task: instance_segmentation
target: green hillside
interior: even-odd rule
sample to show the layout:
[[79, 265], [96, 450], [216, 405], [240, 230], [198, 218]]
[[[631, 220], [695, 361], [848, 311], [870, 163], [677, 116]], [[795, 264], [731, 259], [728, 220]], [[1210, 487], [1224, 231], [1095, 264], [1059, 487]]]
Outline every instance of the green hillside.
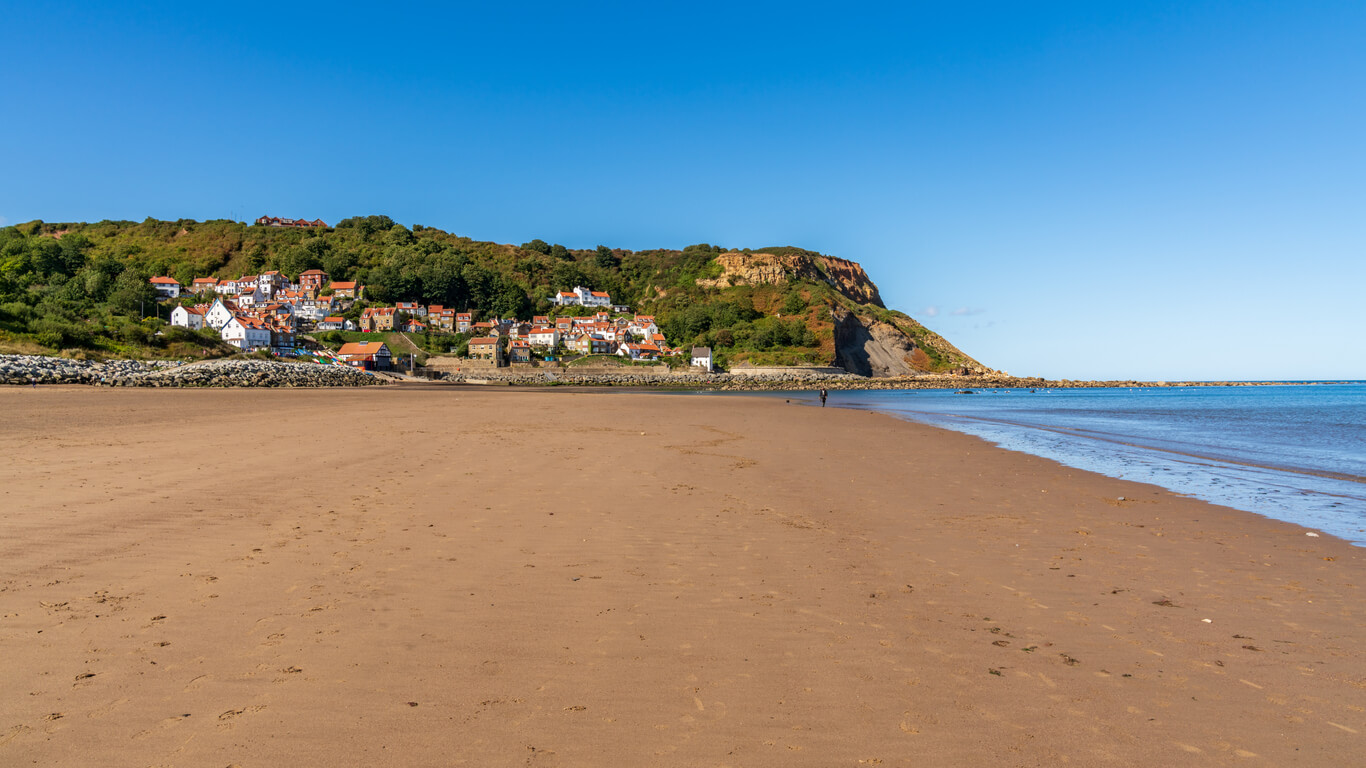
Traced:
[[[196, 276], [233, 277], [275, 269], [293, 278], [306, 269], [321, 268], [335, 280], [354, 280], [367, 285], [370, 304], [414, 301], [472, 311], [481, 317], [526, 317], [550, 312], [549, 296], [577, 285], [611, 293], [614, 303], [630, 305], [635, 312], [655, 315], [670, 344], [707, 344], [729, 363], [832, 365], [840, 355], [841, 330], [852, 316], [862, 323], [887, 321], [918, 341], [918, 370], [942, 370], [976, 363], [904, 315], [883, 309], [873, 286], [833, 274], [828, 257], [794, 248], [733, 252], [703, 243], [678, 250], [627, 251], [604, 246], [582, 251], [536, 240], [516, 246], [479, 241], [420, 225], [407, 228], [382, 215], [347, 219], [325, 229], [288, 229], [249, 225], [228, 220], [71, 223], [32, 222], [0, 229], [0, 352], [62, 351], [97, 355], [220, 354], [207, 334], [185, 339], [183, 333], [156, 335], [169, 314], [167, 306], [157, 306], [147, 278], [167, 274], [187, 286]], [[776, 254], [785, 266], [751, 284], [715, 285], [751, 254]]]

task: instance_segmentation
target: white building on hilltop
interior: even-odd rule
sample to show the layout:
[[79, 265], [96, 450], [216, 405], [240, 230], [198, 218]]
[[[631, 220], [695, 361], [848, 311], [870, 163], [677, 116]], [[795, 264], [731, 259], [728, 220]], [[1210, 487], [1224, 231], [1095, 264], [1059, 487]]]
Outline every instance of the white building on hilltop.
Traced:
[[581, 286], [577, 286], [571, 291], [562, 291], [550, 298], [551, 302], [559, 306], [570, 306], [575, 305], [589, 307], [608, 307], [612, 306], [610, 295], [605, 292], [597, 292]]

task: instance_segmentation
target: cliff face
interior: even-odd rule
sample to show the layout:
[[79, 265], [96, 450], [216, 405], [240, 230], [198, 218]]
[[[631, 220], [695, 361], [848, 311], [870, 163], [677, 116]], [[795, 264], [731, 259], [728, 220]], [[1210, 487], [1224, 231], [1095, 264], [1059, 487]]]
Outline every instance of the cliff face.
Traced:
[[782, 284], [798, 278], [826, 283], [845, 296], [859, 303], [883, 307], [878, 289], [858, 263], [842, 259], [804, 253], [779, 254], [764, 252], [751, 253], [730, 252], [717, 255], [716, 262], [723, 270], [720, 277], [713, 279], [701, 279], [696, 282], [700, 285], [721, 288], [746, 285]]
[[834, 321], [835, 364], [852, 373], [872, 377], [907, 376], [930, 372], [986, 373], [989, 369], [963, 353], [944, 339], [908, 318], [894, 316], [889, 321], [861, 316], [852, 311], [834, 307], [832, 314]]
[[858, 263], [798, 249], [783, 248], [770, 252], [729, 252], [718, 255], [714, 261], [722, 272], [717, 278], [696, 280], [699, 285], [718, 288], [752, 285], [780, 285], [799, 280], [828, 285], [848, 302], [832, 297], [826, 300], [833, 326], [833, 363], [852, 373], [872, 377], [912, 376], [920, 373], [943, 372], [984, 373], [990, 370], [963, 353], [943, 338], [903, 314], [887, 312], [876, 286]]
[[831, 257], [819, 257], [816, 262], [824, 268], [828, 283], [848, 297], [861, 304], [870, 304], [880, 307], [884, 306], [877, 287], [858, 263], [848, 260]]

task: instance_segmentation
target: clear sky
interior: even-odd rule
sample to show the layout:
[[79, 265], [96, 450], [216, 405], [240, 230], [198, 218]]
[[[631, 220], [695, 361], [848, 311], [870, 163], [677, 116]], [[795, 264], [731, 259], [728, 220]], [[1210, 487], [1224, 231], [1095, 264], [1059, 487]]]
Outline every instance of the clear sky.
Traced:
[[0, 222], [296, 216], [329, 220], [378, 213], [483, 239], [520, 244], [535, 237], [573, 247], [800, 246], [863, 263], [890, 306], [911, 314], [984, 363], [1016, 374], [1066, 378], [1221, 379], [1366, 377], [1366, 2], [1240, 2], [568, 3], [60, 3], [0, 0]]

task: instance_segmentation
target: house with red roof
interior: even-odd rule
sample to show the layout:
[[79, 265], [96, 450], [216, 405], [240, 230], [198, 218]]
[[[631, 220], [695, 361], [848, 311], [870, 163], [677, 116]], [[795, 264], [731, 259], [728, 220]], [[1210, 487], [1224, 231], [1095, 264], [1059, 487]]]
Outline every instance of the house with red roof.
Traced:
[[445, 308], [439, 305], [431, 305], [427, 311], [427, 323], [434, 330], [438, 330], [448, 332], [454, 332], [457, 324], [457, 314], [454, 309]]
[[348, 365], [366, 370], [390, 370], [392, 366], [392, 355], [386, 344], [382, 342], [353, 342], [342, 345], [337, 353], [337, 359]]
[[174, 308], [171, 313], [170, 322], [172, 326], [184, 327], [193, 330], [198, 330], [205, 327], [205, 310], [199, 307], [188, 308], [183, 306]]
[[341, 316], [328, 316], [317, 322], [317, 329], [321, 331], [336, 330], [355, 331], [356, 327], [352, 321], [348, 320]]
[[659, 358], [661, 351], [659, 347], [653, 344], [646, 344], [626, 343], [619, 346], [618, 353], [621, 356], [628, 357], [632, 360], [655, 360]]
[[309, 269], [299, 274], [298, 283], [302, 290], [319, 291], [330, 282], [328, 273], [318, 269]]
[[149, 280], [150, 284], [154, 287], [161, 298], [178, 298], [181, 291], [181, 284], [173, 278], [162, 276], [154, 277]]
[[249, 351], [261, 349], [269, 349], [272, 345], [272, 332], [270, 326], [261, 318], [240, 315], [234, 317], [225, 324], [220, 331], [220, 335], [223, 341], [244, 351]]
[[261, 216], [254, 223], [259, 226], [264, 226], [288, 228], [325, 228], [328, 226], [322, 219], [317, 219], [310, 221], [302, 218], [298, 219], [285, 218], [269, 216]]
[[357, 299], [363, 297], [364, 286], [360, 286], [354, 281], [344, 281], [340, 282], [330, 282], [329, 287], [333, 292], [335, 297]]
[[571, 306], [575, 305], [588, 307], [601, 306], [611, 306], [610, 294], [603, 292], [593, 291], [582, 286], [575, 286], [572, 291], [562, 291], [550, 298], [551, 303], [561, 306]]
[[472, 338], [468, 343], [469, 357], [476, 359], [480, 359], [492, 361], [496, 364], [502, 364], [503, 356], [501, 341], [497, 336]]
[[396, 310], [392, 307], [371, 307], [363, 310], [360, 318], [359, 327], [362, 332], [372, 332], [393, 331], [395, 327]]
[[531, 330], [527, 336], [527, 340], [531, 346], [540, 348], [553, 349], [559, 342], [561, 337], [559, 332], [556, 328], [550, 327], [538, 327]]

